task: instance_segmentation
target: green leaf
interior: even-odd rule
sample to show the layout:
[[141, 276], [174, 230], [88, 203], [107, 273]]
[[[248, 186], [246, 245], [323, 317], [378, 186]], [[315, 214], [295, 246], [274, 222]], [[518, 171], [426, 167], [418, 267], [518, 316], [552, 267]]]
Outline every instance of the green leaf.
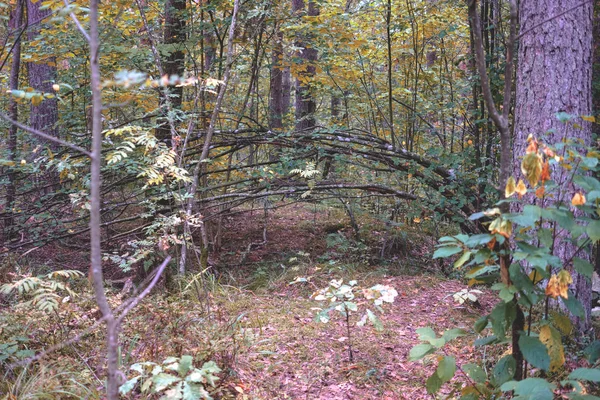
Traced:
[[573, 266], [577, 272], [583, 275], [589, 279], [591, 279], [594, 271], [594, 266], [589, 262], [580, 258], [574, 256], [573, 261]]
[[465, 365], [464, 364], [462, 368], [468, 376], [474, 381], [481, 384], [485, 383], [487, 379], [486, 373], [484, 372], [482, 368], [475, 364], [471, 363]]
[[427, 379], [426, 384], [426, 389], [429, 394], [434, 394], [438, 392], [441, 387], [443, 383], [436, 372]]
[[575, 380], [582, 380], [596, 382], [600, 382], [600, 369], [584, 368], [578, 368], [571, 373], [568, 378]]
[[409, 355], [409, 361], [415, 361], [420, 359], [427, 355], [432, 353], [434, 351], [434, 347], [430, 344], [426, 343], [422, 343], [415, 346], [410, 350]]
[[454, 266], [453, 264], [454, 269], [458, 269], [459, 268], [469, 260], [471, 256], [471, 252], [470, 251], [466, 251], [460, 258], [455, 261]]
[[193, 358], [194, 357], [187, 355], [185, 355], [181, 357], [178, 367], [177, 371], [181, 377], [185, 377], [190, 369], [192, 364]]
[[583, 350], [583, 353], [585, 357], [590, 363], [594, 364], [600, 357], [600, 340], [597, 340], [593, 342]]
[[568, 299], [561, 297], [560, 298], [563, 303], [567, 308], [571, 314], [577, 317], [584, 317], [585, 313], [584, 309], [581, 303], [575, 296], [572, 290], [568, 290]]
[[503, 391], [514, 391], [514, 395], [519, 399], [542, 400], [553, 400], [554, 396], [553, 391], [557, 386], [541, 378], [528, 378], [519, 382], [515, 381], [505, 382], [500, 388]]
[[154, 391], [159, 392], [167, 388], [173, 384], [182, 380], [180, 378], [163, 372], [158, 374], [151, 379], [154, 384]]
[[548, 370], [550, 366], [550, 358], [546, 346], [537, 337], [529, 336], [522, 334], [519, 339], [519, 346], [526, 361], [535, 367], [545, 370]]
[[119, 393], [123, 395], [124, 395], [128, 393], [134, 388], [141, 377], [142, 376], [137, 376], [127, 381], [119, 387]]
[[447, 342], [448, 342], [457, 338], [463, 336], [467, 335], [467, 332], [465, 330], [457, 328], [447, 330], [443, 333], [442, 338]]
[[445, 246], [437, 249], [435, 251], [433, 255], [433, 259], [440, 258], [446, 258], [462, 251], [462, 247], [450, 246]]
[[202, 385], [184, 382], [183, 385], [183, 395], [182, 400], [197, 400], [201, 399], [212, 400], [212, 398]]
[[381, 321], [371, 310], [367, 309], [367, 315], [369, 320], [372, 323], [376, 330], [380, 332], [384, 330], [384, 329], [383, 325]]
[[586, 232], [592, 241], [596, 242], [596, 241], [600, 240], [600, 220], [593, 220], [591, 221], [590, 221], [586, 228]]
[[485, 346], [493, 343], [497, 343], [499, 339], [498, 338], [497, 336], [493, 335], [485, 337], [475, 340], [474, 345], [476, 347]]
[[492, 380], [495, 386], [500, 386], [513, 378], [516, 370], [516, 362], [512, 355], [507, 355], [502, 358], [496, 365], [493, 370], [492, 375]]
[[437, 336], [435, 332], [432, 328], [428, 327], [422, 327], [424, 328], [420, 328], [416, 329], [416, 333], [418, 334], [419, 338], [419, 340], [424, 341], [428, 341], [432, 339], [435, 339]]
[[476, 321], [474, 325], [474, 329], [477, 333], [481, 333], [487, 326], [489, 319], [489, 317], [487, 316], [482, 316]]
[[445, 356], [440, 362], [436, 371], [437, 374], [442, 382], [444, 383], [450, 380], [454, 376], [456, 369], [456, 365], [455, 358], [450, 356]]

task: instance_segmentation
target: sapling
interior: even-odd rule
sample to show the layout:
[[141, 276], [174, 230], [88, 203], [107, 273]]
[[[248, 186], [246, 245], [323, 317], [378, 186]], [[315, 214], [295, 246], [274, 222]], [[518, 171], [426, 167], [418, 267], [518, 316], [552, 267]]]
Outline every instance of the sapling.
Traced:
[[[355, 297], [354, 289], [357, 289], [357, 280], [350, 281], [345, 285], [341, 279], [330, 281], [328, 286], [314, 293], [311, 298], [317, 301], [329, 301], [328, 307], [324, 308], [316, 308], [318, 312], [314, 320], [324, 323], [330, 322], [330, 312], [335, 311], [340, 313], [344, 319], [347, 333], [348, 353], [350, 362], [354, 362], [351, 334], [351, 321], [350, 323], [351, 312], [359, 312], [359, 303], [354, 301]], [[366, 302], [372, 302], [375, 309], [383, 313], [382, 303], [393, 303], [398, 293], [393, 287], [379, 284], [367, 289], [362, 289], [361, 292], [363, 297]], [[358, 326], [363, 326], [369, 321], [373, 324], [376, 330], [383, 331], [383, 325], [381, 321], [374, 312], [366, 308], [363, 315], [356, 324]]]

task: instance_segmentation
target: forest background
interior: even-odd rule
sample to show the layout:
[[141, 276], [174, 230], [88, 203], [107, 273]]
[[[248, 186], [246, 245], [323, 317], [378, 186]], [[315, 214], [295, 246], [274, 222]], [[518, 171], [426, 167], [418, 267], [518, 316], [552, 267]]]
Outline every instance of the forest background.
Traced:
[[[600, 379], [596, 366], [600, 350], [593, 328], [595, 246], [600, 237], [597, 207], [600, 196], [595, 116], [598, 85], [594, 1], [433, 0], [413, 1], [189, 1], [82, 2], [17, 0], [1, 3], [3, 39], [0, 69], [2, 85], [1, 199], [2, 319], [0, 363], [6, 378], [1, 390], [16, 399], [43, 383], [51, 395], [119, 397], [166, 393], [167, 398], [271, 398], [277, 389], [264, 383], [272, 378], [252, 376], [282, 352], [260, 347], [270, 324], [252, 314], [260, 302], [248, 288], [275, 296], [284, 293], [304, 315], [325, 299], [331, 303], [316, 314], [325, 323], [339, 310], [342, 348], [347, 345], [348, 359], [335, 356], [284, 395], [345, 399], [348, 379], [363, 397], [403, 398], [391, 372], [400, 364], [425, 357], [420, 387], [432, 395], [447, 382], [464, 398], [490, 398], [506, 391], [528, 399], [535, 385], [548, 397], [590, 398]], [[430, 332], [413, 320], [396, 320], [390, 337], [376, 332], [396, 313], [381, 307], [401, 295], [419, 303], [407, 282], [443, 302], [466, 304], [470, 313], [443, 317], [444, 323]], [[458, 361], [444, 350], [449, 341], [475, 339], [484, 330], [491, 331], [474, 348], [490, 346], [495, 350]], [[352, 330], [372, 339], [371, 360], [356, 368]], [[378, 347], [409, 333], [412, 337], [393, 351], [402, 359], [377, 360]], [[333, 369], [338, 393], [323, 394], [324, 377]], [[149, 323], [169, 326], [169, 330], [142, 334], [139, 327]], [[436, 337], [452, 319], [459, 319], [461, 329]], [[479, 309], [492, 291], [499, 291], [500, 303]], [[466, 327], [477, 314], [487, 314], [471, 328]], [[352, 316], [373, 327], [356, 328]], [[71, 365], [81, 365], [87, 373], [77, 374]], [[231, 300], [234, 286], [242, 300]], [[89, 274], [88, 286], [79, 276]]]

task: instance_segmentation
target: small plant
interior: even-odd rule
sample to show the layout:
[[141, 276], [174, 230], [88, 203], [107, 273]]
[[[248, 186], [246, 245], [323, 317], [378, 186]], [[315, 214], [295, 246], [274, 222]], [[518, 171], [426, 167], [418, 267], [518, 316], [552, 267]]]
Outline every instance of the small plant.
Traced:
[[[341, 314], [345, 321], [347, 336], [349, 360], [354, 362], [351, 335], [350, 312], [359, 312], [359, 304], [354, 301], [355, 297], [354, 291], [357, 287], [357, 281], [353, 280], [344, 285], [342, 279], [338, 280], [332, 280], [327, 287], [315, 292], [311, 297], [317, 301], [329, 301], [328, 307], [323, 309], [319, 307], [315, 320], [324, 323], [330, 322], [330, 313], [336, 311]], [[384, 312], [381, 306], [385, 303], [393, 303], [398, 293], [393, 287], [379, 284], [367, 289], [363, 289], [362, 293], [365, 300], [372, 301], [376, 309], [381, 312]], [[367, 308], [364, 314], [356, 324], [358, 326], [363, 326], [369, 321], [373, 324], [376, 330], [383, 331], [383, 325], [381, 321], [374, 312]]]
[[[57, 310], [60, 302], [65, 302], [77, 295], [70, 289], [68, 281], [85, 276], [82, 272], [74, 270], [63, 270], [52, 272], [38, 277], [26, 276], [12, 283], [8, 283], [0, 286], [0, 293], [8, 296], [15, 293], [19, 296], [29, 298], [23, 305], [32, 305], [41, 310], [49, 313]], [[67, 296], [60, 296], [64, 293]]]
[[461, 305], [465, 303], [475, 304], [478, 303], [478, 299], [477, 294], [481, 294], [482, 292], [478, 290], [465, 288], [457, 292], [452, 295], [455, 302], [459, 303]]
[[185, 355], [180, 358], [174, 357], [169, 357], [160, 364], [152, 362], [135, 363], [129, 369], [139, 374], [124, 383], [119, 390], [122, 395], [126, 395], [139, 385], [141, 394], [145, 395], [162, 393], [164, 399], [171, 399], [194, 400], [202, 399], [213, 400], [206, 389], [208, 385], [215, 387], [216, 381], [220, 379], [215, 375], [222, 371], [213, 361], [208, 361], [199, 369], [193, 366], [193, 356]]

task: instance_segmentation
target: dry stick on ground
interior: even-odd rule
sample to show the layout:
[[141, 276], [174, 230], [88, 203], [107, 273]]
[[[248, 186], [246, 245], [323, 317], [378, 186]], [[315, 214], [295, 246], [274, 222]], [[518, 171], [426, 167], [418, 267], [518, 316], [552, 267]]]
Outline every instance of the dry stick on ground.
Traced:
[[[477, 9], [477, 0], [468, 0], [468, 10], [472, 28], [477, 70], [479, 74], [483, 97], [490, 117], [499, 131], [501, 143], [499, 191], [503, 189], [511, 172], [512, 165], [511, 142], [510, 144], [511, 134], [509, 127], [509, 115], [512, 99], [512, 87], [514, 68], [514, 48], [517, 37], [516, 33], [517, 25], [517, 9], [516, 0], [509, 0], [510, 16], [510, 35], [506, 47], [506, 56], [505, 77], [503, 97], [502, 114], [498, 112], [494, 102], [486, 69], [486, 63], [482, 41], [481, 24]], [[514, 380], [520, 380], [524, 378], [523, 357], [518, 341], [525, 322], [522, 310], [515, 296], [514, 303], [516, 310], [516, 316], [512, 325], [512, 352], [517, 365], [514, 376]], [[505, 254], [500, 258], [501, 278], [506, 285], [510, 285], [509, 268], [511, 261], [508, 251], [508, 240], [502, 244]], [[500, 206], [503, 212], [508, 212], [508, 202]]]
[[[207, 158], [209, 153], [211, 140], [214, 133], [221, 106], [227, 87], [233, 62], [233, 41], [235, 34], [236, 20], [239, 8], [239, 0], [235, 0], [229, 31], [227, 55], [226, 67], [222, 83], [218, 94], [204, 142], [203, 150], [194, 170], [193, 178], [188, 190], [188, 198], [185, 211], [186, 215], [184, 222], [184, 233], [189, 233], [190, 231], [188, 219], [192, 216], [192, 212], [195, 196], [199, 181], [199, 176], [204, 163]], [[180, 273], [185, 272], [185, 268], [187, 256], [187, 246], [184, 240], [182, 247], [179, 269]], [[204, 249], [207, 249], [208, 243], [208, 237], [205, 225], [201, 223], [202, 243]]]

